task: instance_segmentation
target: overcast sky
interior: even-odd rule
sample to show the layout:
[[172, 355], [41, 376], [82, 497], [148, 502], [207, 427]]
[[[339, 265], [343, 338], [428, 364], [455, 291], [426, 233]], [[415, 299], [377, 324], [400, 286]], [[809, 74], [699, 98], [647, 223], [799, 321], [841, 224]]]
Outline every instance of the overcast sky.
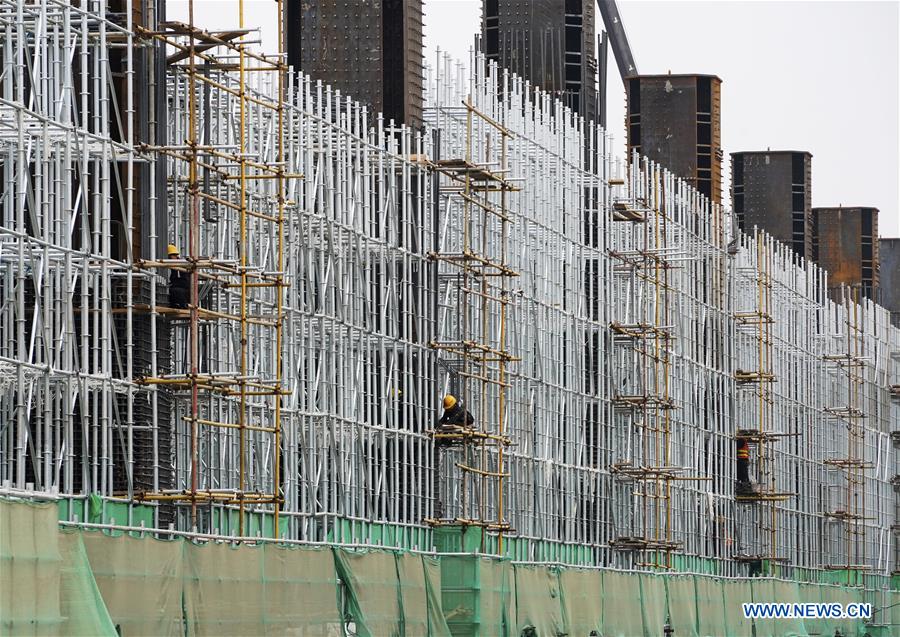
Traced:
[[[739, 1], [619, 0], [620, 11], [640, 73], [709, 73], [722, 77], [722, 140], [727, 189], [728, 152], [769, 149], [808, 150], [813, 154], [813, 206], [862, 205], [880, 208], [880, 236], [900, 238], [900, 1], [795, 2], [752, 0]], [[425, 0], [426, 61], [432, 63], [436, 46], [464, 60], [475, 32], [480, 29], [481, 0]], [[624, 154], [624, 92], [610, 51], [608, 93], [608, 125]], [[218, 0], [196, 0], [196, 19], [216, 28], [236, 25], [237, 3]], [[266, 47], [274, 46], [274, 3], [269, 0], [245, 0], [246, 27], [259, 26]], [[169, 0], [169, 19], [186, 19], [186, 1]]]

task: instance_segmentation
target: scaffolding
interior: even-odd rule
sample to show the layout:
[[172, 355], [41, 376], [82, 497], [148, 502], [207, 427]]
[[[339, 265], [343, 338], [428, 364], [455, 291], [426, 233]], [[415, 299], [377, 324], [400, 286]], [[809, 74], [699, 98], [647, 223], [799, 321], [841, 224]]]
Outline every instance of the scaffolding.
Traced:
[[[439, 249], [430, 256], [440, 262], [438, 275], [445, 285], [439, 288], [445, 306], [439, 339], [429, 343], [438, 353], [438, 363], [451, 371], [447, 391], [461, 398], [464, 408], [474, 408], [473, 423], [438, 427], [431, 433], [441, 453], [437, 462], [454, 465], [459, 481], [444, 496], [459, 501], [455, 518], [431, 518], [429, 523], [474, 526], [498, 536], [497, 551], [503, 552], [503, 534], [512, 530], [504, 514], [505, 453], [512, 442], [507, 433], [507, 391], [510, 385], [508, 365], [518, 360], [509, 352], [507, 323], [511, 301], [510, 280], [518, 274], [508, 266], [509, 217], [507, 198], [519, 189], [509, 175], [508, 142], [511, 135], [504, 125], [476, 109], [469, 95], [464, 102], [465, 152], [462, 158], [436, 159], [431, 165], [444, 179], [437, 192], [443, 204], [439, 224], [449, 230], [438, 235]], [[450, 118], [457, 112], [445, 109]], [[461, 233], [450, 232], [449, 228], [459, 228]]]
[[795, 431], [780, 431], [775, 429], [776, 398], [773, 387], [779, 380], [775, 372], [774, 352], [775, 348], [775, 286], [773, 274], [775, 255], [774, 240], [755, 229], [752, 236], [742, 237], [744, 249], [750, 253], [752, 264], [736, 268], [742, 300], [752, 302], [752, 306], [735, 312], [735, 324], [740, 351], [734, 375], [736, 386], [736, 441], [738, 445], [745, 444], [753, 460], [751, 472], [752, 483], [739, 492], [735, 484], [735, 498], [747, 523], [743, 525], [744, 534], [753, 535], [735, 556], [737, 560], [771, 565], [788, 560], [779, 553], [779, 519], [782, 513], [777, 505], [796, 494], [779, 490], [775, 444], [782, 438], [800, 435]]
[[[891, 439], [900, 413], [900, 334], [884, 309], [865, 299], [828, 300], [827, 274], [762, 234], [735, 233], [730, 214], [651, 161], [615, 159], [606, 134], [545, 93], [473, 53], [469, 72], [441, 55], [428, 73], [424, 132], [397, 126], [329, 87], [248, 48], [248, 29], [216, 30], [162, 20], [152, 4], [67, 3], [0, 1], [0, 290], [0, 487], [60, 493], [75, 503], [90, 498], [127, 509], [127, 524], [149, 517], [154, 527], [243, 539], [261, 534], [294, 540], [431, 549], [447, 522], [482, 529], [481, 549], [521, 559], [634, 568], [703, 569], [726, 575], [748, 574], [755, 559], [780, 560], [774, 572], [784, 576], [832, 566], [884, 575], [895, 568], [897, 454]], [[736, 435], [752, 442], [762, 498], [735, 500]], [[454, 432], [435, 432], [442, 394], [457, 391], [477, 423]], [[192, 281], [188, 308], [172, 307], [168, 280], [176, 269]], [[88, 507], [70, 506], [63, 513], [69, 522], [85, 521]], [[185, 248], [182, 260], [161, 259], [167, 242]]]
[[[624, 376], [616, 385], [612, 399], [613, 410], [621, 426], [619, 452], [624, 456], [612, 465], [611, 472], [623, 485], [622, 489], [634, 489], [634, 511], [624, 511], [631, 514], [631, 524], [626, 533], [610, 540], [610, 546], [618, 550], [646, 552], [640, 566], [672, 568], [671, 554], [684, 546], [673, 538], [671, 496], [673, 480], [686, 479], [685, 468], [672, 465], [671, 444], [671, 415], [677, 406], [671, 395], [672, 318], [669, 299], [671, 262], [664, 199], [665, 188], [663, 171], [644, 162], [643, 169], [636, 177], [647, 181], [643, 188], [629, 187], [625, 194], [613, 195], [612, 221], [636, 224], [629, 234], [635, 245], [629, 249], [610, 248], [614, 276], [623, 279], [622, 298], [628, 298], [628, 303], [618, 305], [621, 318], [610, 323], [614, 345], [625, 346], [616, 358], [616, 369]], [[612, 181], [612, 187], [624, 185], [624, 180]]]
[[835, 392], [830, 395], [838, 398], [836, 402], [828, 402], [824, 409], [826, 417], [840, 423], [846, 431], [845, 439], [840, 442], [839, 452], [824, 460], [827, 469], [842, 474], [844, 483], [836, 489], [838, 497], [831, 501], [832, 507], [824, 515], [842, 529], [843, 550], [837, 561], [827, 564], [826, 569], [862, 571], [872, 568], [866, 558], [865, 521], [870, 518], [867, 514], [866, 491], [866, 471], [875, 469], [875, 463], [866, 457], [866, 432], [861, 422], [867, 417], [863, 409], [867, 362], [864, 341], [863, 317], [864, 308], [860, 306], [860, 289], [843, 286], [840, 307], [843, 333], [836, 334], [832, 341], [833, 351], [822, 356], [825, 364], [831, 368]]
[[[162, 22], [156, 30], [137, 29], [144, 38], [164, 43], [169, 81], [171, 143], [144, 148], [168, 158], [169, 210], [176, 222], [170, 236], [173, 245], [188, 245], [186, 258], [144, 259], [136, 266], [151, 271], [181, 271], [189, 274], [188, 306], [158, 305], [154, 296], [147, 311], [166, 315], [171, 321], [174, 341], [185, 353], [180, 366], [168, 374], [144, 376], [139, 383], [169, 391], [175, 399], [176, 438], [184, 442], [179, 447], [183, 488], [137, 493], [136, 500], [190, 504], [190, 528], [198, 529], [198, 507], [213, 502], [237, 506], [237, 535], [245, 536], [245, 508], [271, 510], [274, 537], [279, 537], [279, 513], [282, 505], [281, 478], [282, 345], [284, 266], [285, 180], [301, 176], [287, 173], [284, 158], [285, 71], [282, 55], [266, 56], [249, 51], [242, 41], [249, 32], [244, 26], [243, 3], [239, 3], [237, 30], [207, 31], [195, 25], [193, 0], [188, 5], [189, 23]], [[231, 234], [227, 245], [216, 245], [210, 240], [223, 231]], [[279, 18], [278, 41], [282, 41]]]

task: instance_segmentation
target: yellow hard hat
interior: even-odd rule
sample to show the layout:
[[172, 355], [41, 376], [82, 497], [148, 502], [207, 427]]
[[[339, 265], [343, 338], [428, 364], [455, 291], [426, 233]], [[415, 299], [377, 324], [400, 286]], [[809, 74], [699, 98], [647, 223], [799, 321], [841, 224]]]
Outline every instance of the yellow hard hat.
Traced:
[[457, 399], [452, 395], [448, 394], [443, 399], [443, 406], [445, 410], [450, 409], [457, 403]]
[[176, 245], [172, 244], [168, 244], [167, 248], [167, 252], [168, 256], [178, 255], [179, 254], [179, 250]]

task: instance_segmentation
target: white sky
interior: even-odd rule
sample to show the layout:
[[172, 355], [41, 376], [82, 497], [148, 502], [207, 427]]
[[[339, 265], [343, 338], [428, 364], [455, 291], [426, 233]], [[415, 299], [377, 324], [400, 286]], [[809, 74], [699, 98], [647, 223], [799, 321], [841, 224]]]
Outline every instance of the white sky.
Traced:
[[[620, 11], [640, 73], [711, 73], [722, 78], [722, 140], [726, 178], [723, 194], [727, 196], [728, 153], [747, 150], [809, 150], [813, 155], [813, 206], [862, 205], [880, 208], [880, 234], [884, 237], [900, 237], [900, 8], [899, 1], [745, 1], [619, 0]], [[425, 0], [426, 61], [432, 63], [436, 46], [465, 61], [473, 36], [480, 28], [481, 0]], [[210, 28], [231, 27], [237, 24], [237, 0], [195, 0], [195, 20]], [[245, 26], [259, 27], [265, 49], [274, 49], [276, 5], [270, 0], [245, 0]], [[624, 150], [624, 91], [610, 50], [608, 92], [608, 126]], [[186, 19], [187, 0], [168, 0], [168, 19]]]

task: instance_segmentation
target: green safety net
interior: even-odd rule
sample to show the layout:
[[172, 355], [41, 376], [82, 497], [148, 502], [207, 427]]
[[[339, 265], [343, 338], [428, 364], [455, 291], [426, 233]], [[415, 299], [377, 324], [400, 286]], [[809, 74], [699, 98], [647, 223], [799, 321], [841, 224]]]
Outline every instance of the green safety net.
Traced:
[[226, 544], [211, 543], [206, 545], [187, 545], [185, 553], [184, 605], [189, 635], [250, 635], [264, 623], [263, 549], [258, 546], [233, 546]]
[[[797, 584], [769, 578], [759, 578], [751, 581], [752, 601], [759, 603], [791, 603], [800, 601], [800, 593]], [[803, 618], [783, 619], [755, 619], [756, 633], [758, 637], [805, 637], [807, 634]]]
[[386, 551], [353, 550], [334, 548], [335, 567], [339, 576], [344, 583], [347, 597], [346, 608], [355, 627], [350, 627], [360, 637], [398, 635], [402, 634], [402, 617], [399, 586], [394, 554]]
[[510, 562], [474, 556], [450, 556], [440, 557], [442, 608], [448, 627], [455, 636], [481, 635], [504, 636], [513, 634], [511, 623], [514, 615], [513, 601], [511, 595], [512, 578]]
[[55, 503], [38, 504], [4, 499], [0, 501], [0, 635], [115, 635], [115, 629], [96, 585], [80, 534], [60, 532], [57, 523], [58, 508]]
[[493, 560], [489, 558], [477, 558], [477, 573], [480, 592], [481, 609], [480, 624], [482, 630], [480, 634], [489, 635], [514, 635], [511, 628], [513, 611], [512, 606], [512, 569], [509, 562]]
[[[876, 621], [885, 624], [896, 633], [900, 635], [900, 592], [892, 591], [886, 597], [887, 604], [884, 610], [880, 613], [876, 614]], [[890, 635], [890, 632], [885, 633]]]
[[[586, 636], [594, 630], [605, 637], [657, 637], [668, 621], [678, 637], [724, 636], [731, 637], [792, 637], [846, 635], [900, 635], [900, 592], [764, 578], [728, 579], [705, 575], [656, 574], [530, 565], [472, 555], [427, 556], [395, 551], [360, 551], [267, 544], [234, 546], [228, 543], [197, 544], [179, 539], [170, 541], [84, 531], [60, 531], [56, 523], [56, 504], [37, 504], [0, 499], [0, 635], [291, 635], [315, 637], [350, 634], [520, 637], [524, 634]], [[786, 619], [750, 620], [742, 617], [741, 603], [749, 602], [830, 603], [872, 602], [878, 614], [872, 627], [853, 619]], [[867, 581], [873, 586], [888, 579]]]
[[56, 515], [53, 505], [0, 500], [0, 635], [59, 635], [59, 627], [63, 620], [60, 608], [60, 568], [61, 558], [58, 547]]
[[752, 602], [752, 595], [751, 580], [745, 579], [723, 579], [718, 582], [722, 586], [726, 635], [733, 637], [750, 637], [754, 634], [752, 620], [743, 617], [742, 603]]
[[420, 557], [406, 553], [396, 553], [395, 558], [395, 563], [400, 595], [402, 626], [401, 634], [414, 634], [423, 635], [428, 634], [429, 626], [429, 612], [428, 585], [426, 579], [426, 574]]
[[[740, 612], [740, 606], [732, 610], [726, 608], [721, 579], [699, 575], [694, 577], [698, 622], [698, 632], [701, 637], [717, 637], [727, 634], [727, 617], [730, 612]], [[749, 597], [746, 601], [750, 601]]]
[[644, 635], [643, 620], [643, 613], [639, 577], [635, 574], [626, 573], [615, 571], [603, 571], [603, 597], [602, 610], [603, 628], [602, 633], [604, 637], [634, 637]]
[[215, 543], [199, 545], [181, 540], [164, 541], [126, 536], [111, 537], [97, 532], [89, 532], [82, 535], [99, 588], [111, 616], [123, 635], [289, 634], [313, 637], [340, 634], [342, 625], [337, 603], [338, 582], [331, 550], [326, 548], [290, 548], [271, 544], [238, 547]]
[[[798, 601], [801, 603], [812, 603], [817, 604], [822, 603], [822, 592], [823, 586], [817, 584], [805, 583], [798, 583]], [[828, 621], [822, 618], [804, 618], [804, 624], [808, 634], [813, 635], [824, 634], [828, 629]]]
[[[774, 598], [770, 601], [779, 602], [800, 602], [801, 599], [799, 585], [797, 582], [777, 579], [773, 581], [773, 592]], [[805, 622], [805, 618], [797, 618], [793, 620], [782, 620], [778, 628], [778, 634], [787, 637], [806, 637], [808, 632]]]
[[593, 631], [599, 632], [602, 627], [602, 612], [603, 584], [602, 571], [595, 569], [567, 569], [560, 570], [559, 579], [563, 603], [564, 614], [570, 635], [580, 635], [587, 636]]
[[60, 627], [60, 635], [79, 636], [115, 635], [116, 631], [102, 597], [96, 584], [80, 532], [63, 532], [58, 534], [60, 555], [62, 559], [60, 566], [60, 609], [64, 619]]
[[670, 616], [670, 625], [678, 637], [698, 637], [697, 624], [698, 620], [694, 577], [690, 575], [673, 575], [665, 578], [667, 595], [667, 605]]
[[515, 587], [515, 606], [516, 610], [515, 635], [520, 635], [526, 630], [532, 630], [537, 635], [558, 635], [567, 634], [562, 610], [558, 569], [528, 565], [517, 565], [513, 568]]
[[665, 582], [665, 578], [659, 575], [648, 573], [639, 574], [644, 632], [647, 637], [654, 637], [664, 634], [664, 628], [667, 622], [668, 612]]
[[162, 541], [151, 539], [140, 539], [127, 536], [112, 538], [97, 532], [81, 534], [84, 544], [100, 592], [114, 621], [120, 628], [122, 635], [148, 635], [171, 636], [184, 634], [182, 615], [183, 543], [179, 541]]
[[[850, 588], [834, 585], [821, 585], [822, 603], [840, 603], [846, 608], [847, 604], [862, 602], [862, 589], [856, 588]], [[828, 630], [826, 634], [833, 635], [836, 630], [840, 630], [843, 635], [857, 635], [857, 629], [861, 624], [860, 620], [850, 619], [829, 618], [824, 620]], [[896, 633], [900, 635], [900, 627], [897, 627]]]
[[451, 633], [443, 612], [441, 593], [441, 563], [439, 558], [434, 557], [422, 556], [422, 564], [425, 575], [426, 591], [428, 603], [428, 635], [436, 637], [448, 637]]
[[266, 634], [289, 634], [307, 637], [324, 637], [341, 633], [341, 618], [338, 605], [338, 582], [331, 550], [324, 548], [285, 546], [265, 544], [263, 548], [264, 558]]

